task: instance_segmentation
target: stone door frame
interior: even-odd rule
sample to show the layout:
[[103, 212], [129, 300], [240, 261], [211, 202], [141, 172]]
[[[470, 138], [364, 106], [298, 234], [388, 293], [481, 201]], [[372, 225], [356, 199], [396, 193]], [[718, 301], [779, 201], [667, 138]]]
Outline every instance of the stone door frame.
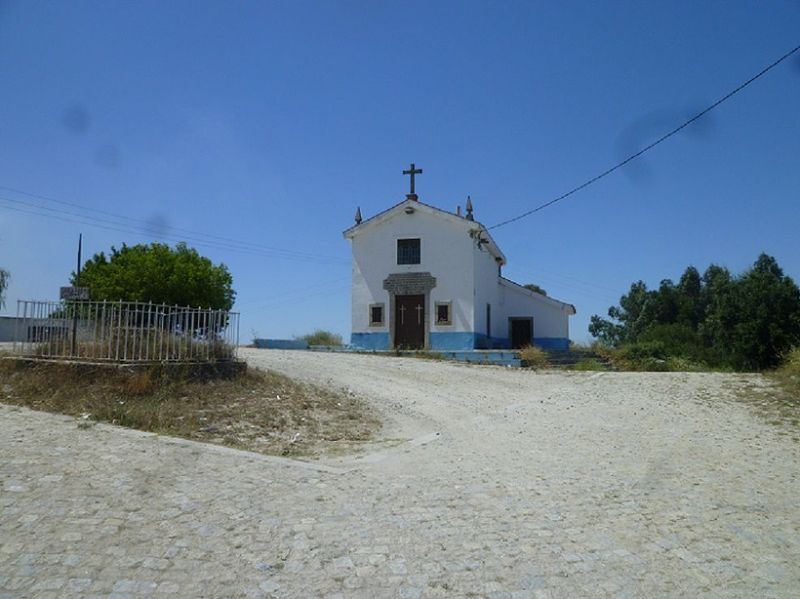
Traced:
[[396, 349], [395, 341], [396, 325], [395, 319], [396, 295], [424, 295], [424, 349], [430, 349], [430, 291], [436, 287], [436, 278], [432, 276], [430, 272], [414, 272], [412, 273], [391, 273], [383, 282], [383, 287], [389, 294], [389, 313], [391, 320], [389, 327], [389, 349]]

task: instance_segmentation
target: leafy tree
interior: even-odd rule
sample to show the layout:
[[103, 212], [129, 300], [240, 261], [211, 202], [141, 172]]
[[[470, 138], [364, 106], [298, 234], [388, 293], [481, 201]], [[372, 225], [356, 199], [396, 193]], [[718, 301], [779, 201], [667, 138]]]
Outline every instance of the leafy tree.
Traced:
[[735, 300], [726, 306], [736, 311], [724, 315], [733, 326], [726, 336], [730, 350], [730, 361], [736, 368], [769, 368], [777, 366], [783, 354], [800, 342], [800, 291], [792, 279], [786, 276], [773, 257], [762, 253], [754, 265], [737, 282]]
[[0, 308], [3, 308], [5, 305], [5, 292], [8, 286], [10, 278], [10, 274], [7, 270], [0, 268]]
[[187, 247], [185, 243], [179, 243], [174, 249], [165, 244], [153, 243], [149, 245], [122, 246], [120, 250], [112, 246], [109, 258], [102, 252], [95, 255], [82, 266], [79, 277], [73, 272], [70, 279], [73, 285], [79, 280], [81, 285], [89, 287], [92, 300], [116, 300], [149, 302], [227, 310], [232, 308], [236, 294], [232, 287], [232, 276], [224, 264], [214, 265], [210, 259], [202, 256], [194, 249]]
[[[762, 254], [750, 269], [738, 277], [732, 277], [728, 269], [712, 264], [701, 277], [694, 267], [688, 267], [676, 285], [669, 279], [663, 280], [657, 290], [648, 290], [642, 280], [632, 284], [628, 293], [620, 298], [620, 305], [608, 308], [609, 320], [594, 315], [588, 328], [591, 334], [607, 345], [620, 346], [640, 344], [649, 351], [656, 347], [667, 356], [680, 357], [743, 369], [762, 369], [776, 366], [784, 353], [800, 343], [800, 290], [791, 278], [786, 276], [773, 257]], [[639, 355], [632, 349], [630, 355]]]
[[643, 281], [638, 281], [632, 284], [628, 294], [621, 296], [619, 306], [613, 306], [608, 309], [608, 316], [613, 320], [608, 320], [595, 315], [590, 318], [589, 332], [606, 345], [615, 346], [632, 339], [638, 327], [637, 324], [643, 311], [644, 305], [649, 295], [646, 285]]
[[536, 293], [538, 293], [542, 295], [547, 296], [547, 291], [538, 285], [533, 283], [529, 283], [524, 285], [523, 286], [523, 287]]
[[702, 279], [697, 269], [693, 266], [689, 266], [682, 275], [677, 285], [678, 303], [678, 320], [696, 330], [703, 314], [701, 297], [702, 287]]
[[624, 325], [614, 323], [597, 315], [593, 315], [590, 320], [590, 324], [588, 329], [591, 335], [596, 338], [605, 345], [610, 346], [616, 346], [621, 343], [624, 332]]

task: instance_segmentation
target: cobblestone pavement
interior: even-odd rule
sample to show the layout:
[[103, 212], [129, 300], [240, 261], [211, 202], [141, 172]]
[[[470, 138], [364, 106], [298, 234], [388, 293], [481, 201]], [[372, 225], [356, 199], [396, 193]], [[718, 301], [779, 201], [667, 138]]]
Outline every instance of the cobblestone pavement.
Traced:
[[796, 425], [766, 418], [733, 396], [732, 389], [763, 386], [761, 378], [711, 374], [540, 373], [372, 356], [256, 351], [245, 353], [250, 362], [321, 383], [346, 387], [374, 403], [386, 420], [384, 437], [358, 457], [333, 458], [318, 466], [100, 425], [80, 430], [73, 419], [0, 405], [0, 597], [128, 597], [171, 595], [185, 597], [652, 597], [656, 596], [797, 597], [800, 593], [800, 447]]

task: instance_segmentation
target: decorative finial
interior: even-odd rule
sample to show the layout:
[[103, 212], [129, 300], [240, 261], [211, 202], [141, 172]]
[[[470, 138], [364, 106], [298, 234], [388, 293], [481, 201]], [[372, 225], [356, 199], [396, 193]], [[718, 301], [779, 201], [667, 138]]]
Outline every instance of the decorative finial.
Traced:
[[461, 215], [461, 206], [459, 205], [457, 206], [456, 215], [460, 217]]
[[410, 175], [410, 192], [407, 196], [407, 199], [410, 200], [417, 201], [418, 197], [415, 191], [415, 174], [422, 174], [423, 170], [421, 169], [416, 169], [414, 163], [410, 163], [410, 169], [406, 170], [402, 170], [404, 175]]
[[470, 195], [467, 197], [466, 206], [466, 219], [472, 221], [474, 221], [473, 210], [473, 208]]
[[362, 220], [362, 216], [361, 214], [360, 207], [357, 207], [357, 209], [355, 215], [355, 221], [356, 225], [357, 225], [361, 224]]

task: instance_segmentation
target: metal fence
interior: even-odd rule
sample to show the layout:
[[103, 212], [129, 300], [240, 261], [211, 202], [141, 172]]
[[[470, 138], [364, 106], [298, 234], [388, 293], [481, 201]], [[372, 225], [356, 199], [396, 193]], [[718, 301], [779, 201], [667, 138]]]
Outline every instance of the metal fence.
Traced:
[[126, 363], [167, 362], [205, 362], [235, 360], [239, 341], [239, 313], [219, 310], [172, 306], [140, 302], [82, 301], [65, 301], [59, 302], [18, 300], [17, 305], [17, 327], [13, 351], [16, 355], [45, 358]]

